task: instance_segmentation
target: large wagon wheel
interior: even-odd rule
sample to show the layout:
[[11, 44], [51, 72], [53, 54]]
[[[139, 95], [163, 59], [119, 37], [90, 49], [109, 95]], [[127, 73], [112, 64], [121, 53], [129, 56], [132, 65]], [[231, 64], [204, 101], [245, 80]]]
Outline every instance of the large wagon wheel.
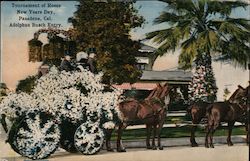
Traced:
[[12, 141], [11, 145], [14, 150], [23, 156], [27, 157], [31, 159], [42, 159], [46, 158], [56, 150], [59, 145], [60, 135], [60, 131], [57, 123], [53, 122], [55, 121], [54, 117], [43, 112], [37, 113], [35, 113], [31, 112], [33, 113], [28, 113], [28, 114], [19, 125], [18, 124], [14, 130], [13, 128], [12, 137]]
[[98, 123], [84, 123], [78, 127], [75, 133], [75, 146], [78, 150], [80, 152], [86, 155], [91, 155], [96, 153], [99, 152], [101, 147], [102, 147], [104, 140], [104, 134], [103, 130], [99, 127]]
[[20, 117], [14, 121], [11, 127], [8, 135], [8, 139], [7, 141], [15, 152], [21, 155], [19, 151], [19, 149], [17, 149], [16, 145], [16, 141], [17, 133], [19, 128], [22, 124], [25, 118], [26, 117], [22, 116]]
[[74, 141], [74, 136], [75, 132], [79, 125], [75, 123], [75, 124], [71, 122], [70, 121], [65, 119], [66, 120], [63, 120], [60, 126], [61, 128], [61, 134], [60, 143], [60, 147], [69, 152], [72, 153], [78, 152], [79, 151], [75, 148]]

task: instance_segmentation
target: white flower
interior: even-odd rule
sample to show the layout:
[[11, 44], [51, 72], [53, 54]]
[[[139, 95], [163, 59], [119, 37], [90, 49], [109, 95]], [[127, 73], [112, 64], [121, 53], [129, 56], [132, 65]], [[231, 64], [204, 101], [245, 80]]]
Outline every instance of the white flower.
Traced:
[[[22, 113], [26, 113], [31, 110], [35, 110], [44, 111], [48, 112], [59, 118], [68, 118], [73, 121], [80, 121], [83, 117], [83, 115], [87, 115], [87, 119], [90, 119], [90, 115], [96, 115], [99, 119], [102, 115], [102, 111], [105, 111], [108, 121], [114, 119], [113, 115], [121, 116], [120, 112], [117, 107], [120, 101], [119, 97], [123, 91], [115, 89], [113, 92], [103, 92], [104, 85], [100, 83], [102, 78], [102, 73], [95, 75], [85, 69], [83, 72], [73, 71], [75, 72], [68, 72], [64, 71], [60, 72], [57, 68], [53, 66], [49, 73], [37, 80], [36, 85], [32, 93], [31, 94], [21, 93], [11, 93], [1, 102], [0, 107], [0, 114], [5, 114], [9, 117], [13, 119], [19, 117]], [[110, 123], [104, 126], [107, 127], [111, 127]], [[88, 93], [82, 93], [85, 89]]]
[[103, 126], [104, 129], [114, 129], [115, 127], [115, 126], [114, 122], [109, 121], [109, 122], [104, 123]]

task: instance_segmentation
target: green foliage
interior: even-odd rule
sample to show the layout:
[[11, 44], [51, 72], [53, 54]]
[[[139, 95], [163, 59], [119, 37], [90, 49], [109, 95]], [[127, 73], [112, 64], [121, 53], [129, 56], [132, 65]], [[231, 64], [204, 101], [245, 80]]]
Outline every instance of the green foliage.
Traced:
[[228, 88], [226, 88], [225, 87], [223, 96], [225, 101], [227, 100], [227, 98], [231, 92], [230, 92]]
[[129, 33], [131, 29], [136, 27], [140, 27], [144, 21], [143, 17], [139, 16], [137, 12], [134, 8], [132, 2], [114, 2], [110, 0], [106, 2], [94, 2], [94, 0], [80, 0], [73, 18], [72, 16], [69, 20], [73, 25], [75, 33], [75, 38], [77, 46], [79, 51], [85, 51], [89, 48], [95, 47], [97, 51], [97, 69], [103, 71], [104, 75], [103, 79], [104, 83], [112, 83], [135, 82], [141, 77], [141, 72], [135, 67], [136, 61], [135, 56], [134, 56], [140, 47], [139, 43], [131, 40]]
[[43, 43], [40, 41], [36, 39], [30, 39], [32, 40], [28, 41], [29, 49], [29, 61], [35, 62], [36, 61], [41, 61], [42, 59], [42, 47]]
[[36, 39], [30, 39], [32, 40], [28, 41], [28, 45], [31, 46], [38, 46], [40, 47], [44, 44], [42, 42]]
[[28, 93], [31, 93], [35, 85], [36, 79], [37, 81], [37, 76], [28, 76], [28, 77], [22, 80], [20, 80], [17, 86], [16, 90], [17, 92], [20, 91]]
[[202, 54], [198, 54], [195, 61], [196, 67], [195, 66], [195, 71], [193, 75], [192, 80], [189, 86], [189, 99], [192, 101], [197, 102], [201, 101], [210, 102], [214, 102], [216, 99], [217, 88], [216, 84], [216, 80], [215, 80], [211, 64], [211, 56], [208, 54], [204, 53]]
[[221, 59], [217, 60], [230, 60], [242, 67], [246, 68], [248, 62], [250, 62], [250, 55], [249, 53], [250, 49], [249, 45], [250, 37], [250, 24], [248, 19], [240, 18], [232, 18], [230, 17], [232, 10], [238, 7], [245, 7], [249, 5], [243, 2], [225, 1], [197, 0], [196, 1], [190, 0], [159, 0], [168, 4], [166, 11], [162, 12], [160, 16], [155, 19], [154, 24], [167, 23], [171, 26], [169, 28], [152, 32], [147, 34], [147, 39], [153, 39], [155, 42], [161, 44], [156, 54], [161, 55], [170, 50], [174, 50], [179, 47], [182, 49], [179, 58], [179, 65], [183, 68], [191, 68], [193, 61], [199, 53], [217, 53]]
[[8, 89], [6, 84], [4, 83], [0, 83], [0, 103], [2, 101], [5, 96], [7, 96]]

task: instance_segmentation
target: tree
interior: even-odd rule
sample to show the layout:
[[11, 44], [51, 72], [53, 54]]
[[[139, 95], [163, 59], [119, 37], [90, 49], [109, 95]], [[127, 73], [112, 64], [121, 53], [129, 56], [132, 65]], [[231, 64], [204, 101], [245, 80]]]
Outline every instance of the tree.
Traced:
[[[250, 35], [250, 27], [249, 20], [242, 18], [234, 18], [230, 17], [232, 10], [238, 7], [245, 7], [248, 5], [242, 2], [199, 0], [159, 0], [168, 4], [166, 11], [162, 12], [161, 15], [154, 20], [154, 24], [168, 23], [169, 27], [168, 28], [152, 32], [147, 34], [147, 39], [151, 39], [160, 45], [156, 53], [158, 55], [162, 55], [170, 50], [174, 50], [177, 48], [182, 48], [179, 57], [179, 66], [184, 69], [191, 68], [194, 60], [204, 61], [198, 59], [210, 59], [206, 62], [210, 64], [195, 65], [198, 71], [202, 66], [209, 69], [204, 69], [204, 72], [209, 71], [211, 73], [204, 76], [208, 76], [212, 78], [205, 78], [207, 81], [212, 80], [209, 84], [214, 85], [213, 90], [210, 90], [211, 94], [215, 95], [217, 94], [212, 92], [217, 90], [215, 86], [211, 64], [211, 55], [219, 54], [220, 60], [225, 59], [233, 61], [245, 68], [247, 63], [250, 62], [250, 54], [249, 56], [250, 49], [249, 45]], [[195, 76], [192, 80], [196, 80]]]
[[231, 92], [230, 92], [228, 88], [226, 88], [228, 87], [224, 88], [224, 92], [223, 97], [225, 102], [227, 99], [227, 98]]
[[250, 27], [249, 20], [242, 18], [234, 18], [230, 17], [232, 10], [238, 7], [245, 7], [249, 5], [243, 2], [235, 1], [222, 1], [200, 0], [159, 0], [168, 4], [166, 11], [162, 12], [161, 15], [154, 20], [154, 24], [168, 23], [170, 27], [160, 30], [152, 32], [147, 34], [147, 39], [153, 39], [155, 42], [161, 44], [156, 54], [161, 55], [170, 50], [174, 50], [179, 47], [181, 48], [181, 52], [179, 56], [179, 65], [183, 68], [190, 68], [196, 56], [204, 52], [209, 55], [218, 54], [222, 58], [232, 60], [246, 68], [247, 62], [250, 62], [250, 54], [249, 56], [250, 48], [248, 44], [250, 37]]
[[22, 80], [20, 80], [17, 86], [16, 90], [17, 92], [20, 91], [28, 93], [31, 93], [35, 85], [37, 78], [37, 76], [28, 76], [28, 77]]
[[0, 103], [4, 97], [7, 96], [9, 89], [8, 89], [6, 84], [4, 83], [0, 83]]
[[70, 21], [73, 25], [75, 33], [75, 39], [78, 46], [77, 47], [79, 51], [85, 51], [89, 48], [96, 48], [97, 54], [97, 69], [104, 72], [103, 81], [108, 84], [113, 83], [119, 83], [128, 82], [132, 83], [137, 81], [141, 77], [141, 73], [135, 66], [136, 62], [135, 55], [140, 47], [139, 43], [131, 40], [129, 33], [131, 29], [136, 27], [140, 27], [144, 21], [143, 17], [139, 16], [133, 6], [133, 3], [129, 1], [121, 1], [115, 2], [111, 0], [104, 1], [100, 2], [96, 2], [93, 0], [80, 0], [75, 13], [73, 17], [69, 18], [69, 23]]
[[0, 83], [0, 97], [5, 96], [7, 96], [7, 89], [8, 89], [5, 83]]
[[211, 60], [210, 55], [208, 55], [205, 53], [197, 55], [195, 62], [196, 66], [194, 72], [191, 83], [190, 82], [189, 89], [189, 100], [193, 102], [205, 101], [208, 102], [213, 102], [216, 100], [216, 96], [217, 90], [216, 83], [212, 69], [211, 64]]

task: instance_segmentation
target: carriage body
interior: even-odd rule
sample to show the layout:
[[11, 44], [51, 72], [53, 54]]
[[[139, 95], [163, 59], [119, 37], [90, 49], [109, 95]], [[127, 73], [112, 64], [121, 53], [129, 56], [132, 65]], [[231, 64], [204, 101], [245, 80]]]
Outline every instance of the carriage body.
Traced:
[[89, 155], [97, 153], [100, 149], [104, 140], [105, 130], [107, 129], [114, 128], [115, 124], [119, 121], [120, 113], [116, 107], [119, 103], [119, 98], [121, 91], [115, 89], [111, 92], [104, 92], [104, 86], [101, 82], [102, 73], [95, 75], [87, 70], [81, 71], [73, 71], [69, 72], [63, 71], [59, 71], [56, 67], [52, 67], [49, 73], [37, 80], [35, 88], [31, 94], [23, 93], [11, 93], [0, 103], [0, 111], [1, 115], [5, 115], [12, 120], [12, 125], [8, 133], [8, 139], [7, 139], [13, 150], [23, 156], [33, 159], [41, 159], [49, 157], [59, 146], [69, 152], [76, 152], [78, 151], [84, 154]]

